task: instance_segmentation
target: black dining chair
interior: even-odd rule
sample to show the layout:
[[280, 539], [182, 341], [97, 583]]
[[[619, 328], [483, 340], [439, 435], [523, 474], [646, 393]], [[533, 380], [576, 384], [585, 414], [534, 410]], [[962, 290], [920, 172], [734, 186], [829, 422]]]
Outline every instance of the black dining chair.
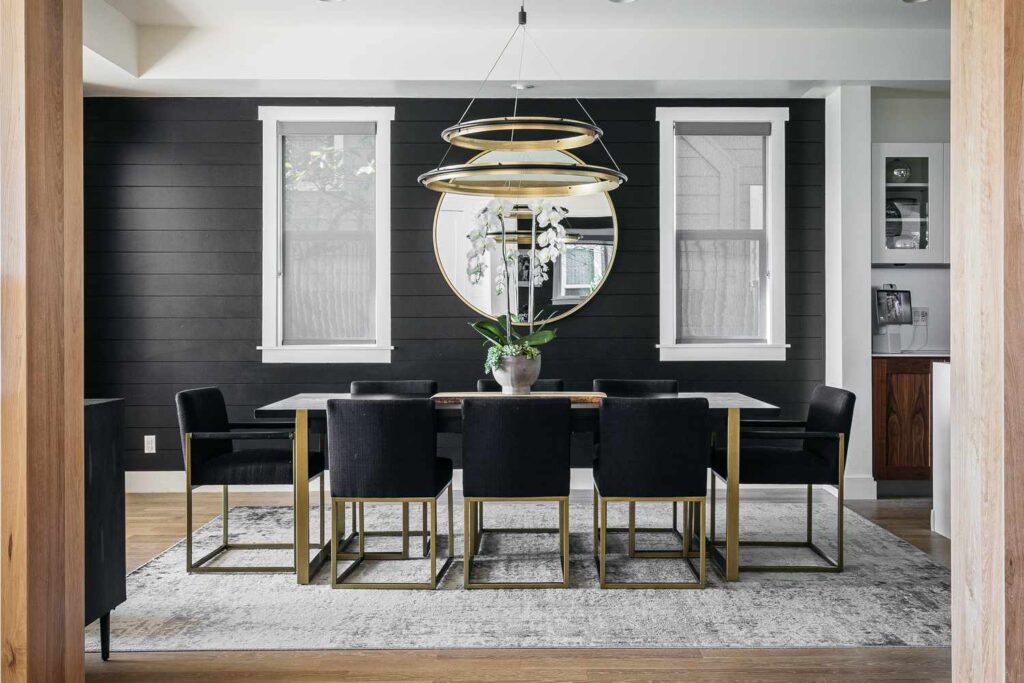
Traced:
[[678, 393], [678, 381], [670, 379], [594, 379], [593, 384], [593, 391], [603, 393], [610, 397], [640, 397]]
[[[436, 429], [433, 402], [427, 398], [375, 399], [334, 399], [327, 402], [328, 453], [332, 506], [331, 540], [337, 540], [340, 531], [338, 522], [346, 504], [355, 503], [359, 510], [359, 551], [350, 558], [340, 551], [337, 543], [332, 543], [331, 568], [331, 585], [335, 588], [381, 588], [434, 589], [451, 563], [454, 552], [453, 502], [451, 485], [453, 469], [451, 460], [436, 455]], [[383, 583], [347, 581], [348, 577], [367, 559], [408, 559], [400, 554], [369, 554], [365, 548], [365, 504], [402, 503], [403, 527], [408, 528], [408, 504], [421, 503], [430, 507], [430, 580], [425, 582]], [[447, 489], [449, 534], [448, 539], [448, 557], [438, 571], [437, 499]], [[352, 564], [338, 575], [338, 559], [353, 559]]]
[[[602, 399], [600, 410], [600, 447], [594, 465], [594, 553], [599, 569], [599, 580], [601, 588], [701, 588], [705, 587], [706, 551], [704, 536], [707, 467], [709, 463], [712, 430], [708, 401], [703, 398], [657, 398], [612, 397]], [[607, 520], [608, 503], [624, 502], [629, 503], [628, 556], [638, 558], [685, 558], [698, 581], [662, 583], [612, 582], [607, 580], [607, 537], [610, 530]], [[673, 528], [682, 545], [679, 550], [636, 550], [637, 525], [635, 511], [637, 503], [660, 503], [664, 502], [684, 505], [684, 530], [681, 535]], [[692, 564], [693, 519], [697, 519], [699, 571]]]
[[[564, 382], [560, 379], [539, 379], [531, 386], [531, 391], [540, 392], [559, 392], [564, 391]], [[498, 382], [492, 379], [477, 379], [476, 392], [500, 392], [502, 388]]]
[[[287, 566], [238, 566], [208, 565], [216, 557], [230, 550], [294, 549], [293, 543], [233, 543], [229, 541], [229, 486], [274, 485], [308, 486], [308, 482], [295, 482], [293, 476], [295, 453], [295, 428], [292, 422], [235, 423], [229, 421], [225, 402], [221, 392], [216, 386], [182, 391], [175, 396], [179, 427], [183, 450], [186, 480], [186, 566], [189, 573], [240, 572], [295, 572], [295, 564]], [[222, 539], [219, 547], [193, 562], [192, 500], [194, 488], [206, 485], [222, 486]], [[308, 479], [320, 478], [320, 544], [310, 544], [318, 549], [324, 547], [324, 463], [322, 454], [310, 453]], [[236, 449], [235, 442], [245, 440], [290, 440], [292, 446], [284, 448], [276, 447]]]
[[[568, 398], [523, 398], [500, 399], [466, 398], [462, 404], [463, 426], [464, 552], [464, 588], [538, 588], [569, 587], [569, 522], [571, 405]], [[477, 582], [472, 577], [474, 555], [478, 554], [483, 533], [558, 532], [562, 565], [562, 582]], [[560, 508], [558, 529], [487, 529], [480, 533], [477, 529], [478, 506], [485, 502], [557, 502]]]
[[[740, 571], [771, 571], [842, 572], [844, 564], [844, 478], [845, 462], [856, 397], [852, 392], [820, 384], [812, 391], [806, 420], [741, 420], [739, 459], [739, 484], [803, 485], [807, 488], [806, 541], [740, 541], [741, 545], [757, 547], [787, 547], [808, 548], [824, 560], [825, 565], [740, 565]], [[837, 527], [837, 556], [833, 559], [813, 541], [813, 488], [816, 484], [837, 486], [838, 498]], [[726, 448], [716, 448], [712, 460], [712, 474], [726, 481], [728, 473]], [[715, 544], [715, 483], [713, 479], [711, 491], [711, 542]], [[779, 441], [786, 441], [785, 445], [771, 445]]]
[[[350, 382], [350, 395], [354, 397], [421, 398], [429, 398], [437, 393], [437, 382], [433, 380], [362, 380]], [[392, 559], [404, 559], [408, 557], [409, 542], [408, 503], [403, 505], [403, 527], [402, 531], [376, 530], [366, 533], [371, 537], [385, 537], [402, 536], [402, 549], [400, 556]], [[429, 550], [428, 507], [425, 503], [421, 506], [422, 530], [422, 554], [427, 557]], [[343, 550], [358, 540], [359, 534], [357, 529], [358, 521], [358, 508], [353, 504], [352, 509], [353, 533], [341, 542]], [[377, 559], [388, 559], [393, 557], [391, 553], [375, 553], [371, 556]], [[343, 558], [355, 557], [355, 555], [342, 553]]]

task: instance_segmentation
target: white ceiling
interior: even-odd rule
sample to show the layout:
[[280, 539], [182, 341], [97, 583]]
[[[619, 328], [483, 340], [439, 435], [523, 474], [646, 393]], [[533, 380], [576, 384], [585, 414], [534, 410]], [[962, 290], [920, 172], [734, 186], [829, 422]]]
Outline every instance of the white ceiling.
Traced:
[[[618, 4], [603, 0], [526, 0], [530, 25], [541, 28], [586, 29], [800, 28], [878, 28], [883, 29], [948, 28], [950, 21], [950, 0], [935, 0], [911, 5], [900, 0], [638, 0], [631, 4]], [[311, 26], [336, 25], [346, 27], [419, 27], [423, 29], [514, 26], [519, 0], [306, 0], [106, 0], [136, 24], [216, 28]]]

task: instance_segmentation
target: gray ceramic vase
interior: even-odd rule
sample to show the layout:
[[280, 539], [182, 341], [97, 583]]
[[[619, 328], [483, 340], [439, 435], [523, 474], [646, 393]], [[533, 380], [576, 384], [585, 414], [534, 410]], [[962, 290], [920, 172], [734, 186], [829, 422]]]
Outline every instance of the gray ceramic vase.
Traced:
[[539, 355], [531, 359], [524, 356], [507, 357], [502, 359], [499, 367], [493, 370], [494, 379], [501, 385], [503, 394], [529, 394], [532, 386], [538, 379], [541, 367], [541, 356]]

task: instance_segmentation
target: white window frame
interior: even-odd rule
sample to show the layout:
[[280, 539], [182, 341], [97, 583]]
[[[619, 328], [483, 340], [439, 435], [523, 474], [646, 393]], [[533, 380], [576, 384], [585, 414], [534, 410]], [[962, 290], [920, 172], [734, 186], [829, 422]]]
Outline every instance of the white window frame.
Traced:
[[[656, 113], [659, 129], [660, 207], [659, 356], [661, 361], [781, 361], [786, 359], [785, 300], [785, 125], [789, 118], [789, 108], [705, 107], [658, 107]], [[676, 177], [676, 151], [675, 126], [677, 122], [704, 122], [771, 123], [771, 132], [766, 141], [765, 194], [765, 230], [768, 252], [766, 311], [767, 340], [762, 342], [676, 343], [677, 318]]]
[[[259, 107], [259, 118], [263, 123], [263, 175], [262, 344], [260, 348], [263, 363], [391, 363], [391, 314], [390, 310], [391, 258], [390, 238], [391, 194], [390, 170], [391, 124], [395, 116], [394, 107]], [[282, 233], [281, 193], [282, 189], [282, 156], [280, 126], [281, 122], [371, 122], [376, 124], [375, 253], [375, 344], [282, 345], [282, 292], [280, 272]]]

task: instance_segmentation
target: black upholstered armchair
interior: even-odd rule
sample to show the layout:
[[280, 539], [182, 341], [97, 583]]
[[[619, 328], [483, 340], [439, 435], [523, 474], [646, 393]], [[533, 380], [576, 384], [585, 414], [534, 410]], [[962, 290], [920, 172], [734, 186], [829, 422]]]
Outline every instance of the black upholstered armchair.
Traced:
[[[292, 572], [296, 570], [294, 563], [287, 566], [210, 566], [210, 561], [228, 550], [281, 549], [295, 548], [292, 543], [230, 543], [228, 522], [229, 508], [228, 486], [244, 485], [308, 485], [308, 482], [293, 482], [294, 442], [294, 425], [289, 422], [234, 423], [229, 421], [223, 395], [216, 386], [179, 392], [175, 397], [186, 475], [186, 559], [188, 572]], [[222, 488], [222, 543], [216, 548], [193, 563], [192, 498], [194, 487], [219, 484]], [[324, 515], [323, 455], [310, 453], [309, 480], [320, 477], [320, 510], [321, 532], [319, 547], [323, 547]], [[235, 449], [236, 441], [290, 440], [293, 447], [270, 447]]]
[[[544, 392], [557, 392], [564, 391], [564, 382], [560, 379], [538, 379], [531, 387], [531, 391]], [[476, 392], [500, 392], [502, 388], [498, 382], [492, 379], [478, 379], [476, 386]]]
[[[842, 571], [844, 559], [844, 468], [855, 403], [855, 395], [849, 391], [820, 384], [812, 393], [806, 420], [745, 420], [741, 422], [741, 434], [739, 479], [741, 484], [803, 485], [807, 488], [806, 541], [741, 541], [742, 546], [807, 547], [823, 559], [826, 564], [806, 565], [741, 565], [741, 571]], [[812, 539], [813, 489], [814, 485], [835, 485], [838, 493], [837, 534], [838, 549], [836, 558], [829, 557]], [[728, 477], [726, 449], [716, 448], [712, 463], [713, 473], [724, 480]], [[715, 543], [715, 486], [712, 486], [711, 519], [710, 527], [712, 542]]]
[[[452, 481], [453, 468], [451, 460], [436, 456], [436, 430], [433, 402], [428, 398], [331, 399], [327, 404], [327, 423], [332, 505], [332, 540], [338, 539], [340, 511], [350, 502], [358, 505], [359, 533], [359, 553], [341, 553], [336, 542], [332, 543], [331, 570], [332, 588], [385, 588], [434, 589], [453, 560], [454, 544]], [[402, 560], [408, 558], [408, 506], [411, 502], [430, 506], [430, 580], [417, 583], [367, 583], [346, 580], [364, 560]], [[401, 503], [404, 536], [402, 553], [370, 553], [366, 551], [365, 508], [366, 503]], [[448, 557], [438, 572], [437, 498], [448, 488]], [[339, 576], [337, 568], [338, 559], [354, 561]]]
[[[570, 447], [571, 409], [569, 398], [524, 398], [501, 400], [482, 398], [467, 398], [462, 402], [463, 428], [464, 551], [464, 587], [469, 588], [520, 588], [567, 587], [569, 580], [569, 539]], [[533, 533], [557, 531], [559, 535], [563, 577], [559, 582], [491, 583], [472, 581], [473, 557], [478, 554], [483, 533], [512, 533], [525, 531]], [[557, 529], [478, 529], [479, 505], [485, 502], [521, 502], [550, 501], [559, 503], [559, 524]]]
[[[600, 447], [594, 465], [594, 554], [598, 564], [601, 588], [703, 588], [705, 584], [706, 556], [704, 538], [706, 479], [712, 434], [708, 401], [703, 398], [658, 398], [610, 397], [602, 400], [600, 411]], [[607, 555], [607, 536], [610, 531], [607, 521], [607, 508], [610, 503], [625, 502], [629, 504], [628, 548], [630, 557], [648, 558], [685, 557], [698, 581], [647, 584], [609, 582], [606, 577]], [[683, 503], [684, 530], [681, 536], [676, 530], [674, 513], [672, 530], [681, 538], [681, 549], [636, 551], [636, 503], [672, 502], [674, 506]], [[699, 529], [698, 541], [699, 573], [691, 562], [694, 520]]]
[[678, 394], [678, 381], [670, 379], [594, 379], [593, 384], [593, 391], [605, 393], [608, 397], [640, 397], [664, 394]]

